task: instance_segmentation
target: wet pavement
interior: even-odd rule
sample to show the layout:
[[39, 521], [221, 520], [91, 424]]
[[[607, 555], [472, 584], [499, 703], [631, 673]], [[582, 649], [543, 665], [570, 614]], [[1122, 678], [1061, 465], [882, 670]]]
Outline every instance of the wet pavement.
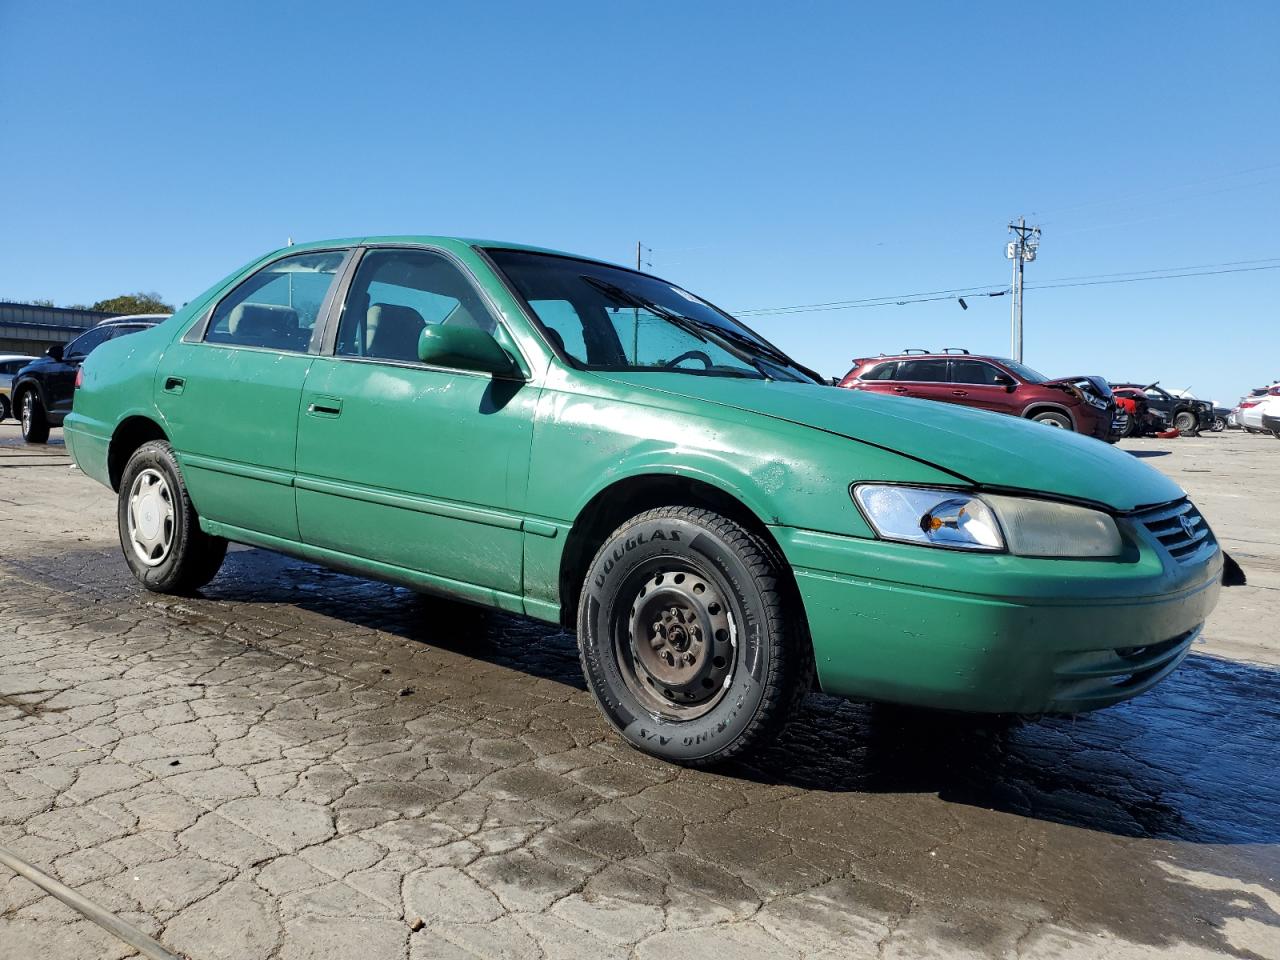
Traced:
[[[34, 470], [0, 469], [0, 739], [0, 842], [189, 958], [577, 957], [1280, 956], [1280, 672], [1271, 664], [1193, 653], [1170, 680], [1135, 701], [1091, 715], [998, 725], [811, 697], [780, 743], [750, 761], [710, 772], [674, 768], [627, 749], [610, 734], [583, 687], [572, 637], [531, 620], [476, 611], [255, 550], [234, 549], [223, 572], [198, 599], [156, 598], [133, 584], [112, 540], [110, 496], [64, 467], [40, 461]], [[0, 869], [0, 957], [117, 957], [130, 950], [32, 886]], [[1262, 566], [1261, 581], [1237, 594], [1265, 613], [1238, 640], [1267, 650], [1280, 599]], [[1254, 552], [1267, 561], [1278, 536], [1272, 528]]]

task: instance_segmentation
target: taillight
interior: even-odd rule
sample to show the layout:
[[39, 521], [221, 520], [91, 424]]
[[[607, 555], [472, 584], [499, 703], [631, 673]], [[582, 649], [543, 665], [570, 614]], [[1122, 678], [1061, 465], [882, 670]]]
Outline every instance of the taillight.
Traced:
[[83, 369], [79, 368], [77, 371], [74, 384], [75, 389], [79, 389], [82, 385], [83, 379]]

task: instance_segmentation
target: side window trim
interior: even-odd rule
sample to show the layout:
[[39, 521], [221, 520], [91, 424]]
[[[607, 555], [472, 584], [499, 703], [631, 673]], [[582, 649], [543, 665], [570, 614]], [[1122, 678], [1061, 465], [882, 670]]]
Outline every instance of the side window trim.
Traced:
[[383, 358], [354, 356], [336, 353], [337, 336], [343, 312], [360, 262], [368, 252], [380, 250], [397, 250], [432, 253], [441, 256], [454, 266], [480, 299], [503, 335], [496, 338], [504, 348], [514, 355], [523, 378], [527, 381], [532, 368], [493, 298], [471, 268], [451, 251], [432, 244], [389, 243], [362, 245], [355, 249], [334, 289], [335, 299], [327, 316], [323, 342], [318, 351], [319, 356], [359, 363], [372, 363], [461, 374], [492, 379], [492, 374], [458, 368], [424, 364], [419, 361], [405, 361]]
[[325, 325], [332, 310], [336, 293], [351, 264], [356, 247], [335, 247], [293, 251], [255, 265], [253, 269], [231, 286], [207, 308], [200, 320], [193, 324], [182, 338], [183, 342], [205, 344], [209, 326], [219, 307], [247, 282], [264, 270], [290, 257], [339, 252], [345, 254], [335, 273], [335, 279], [321, 304], [307, 349], [303, 351], [283, 350], [279, 348], [242, 344], [214, 342], [210, 345], [221, 348], [302, 355], [316, 355], [319, 351]]

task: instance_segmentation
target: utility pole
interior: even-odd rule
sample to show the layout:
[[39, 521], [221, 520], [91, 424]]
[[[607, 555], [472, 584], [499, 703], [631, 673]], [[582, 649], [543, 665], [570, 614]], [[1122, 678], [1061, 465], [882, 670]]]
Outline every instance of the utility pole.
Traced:
[[1008, 243], [1006, 249], [1006, 256], [1013, 261], [1011, 317], [1011, 354], [1013, 359], [1019, 362], [1023, 361], [1023, 310], [1024, 264], [1035, 260], [1041, 232], [1039, 227], [1026, 227], [1025, 217], [1019, 217], [1018, 223], [1009, 223], [1009, 230], [1016, 235], [1016, 239]]

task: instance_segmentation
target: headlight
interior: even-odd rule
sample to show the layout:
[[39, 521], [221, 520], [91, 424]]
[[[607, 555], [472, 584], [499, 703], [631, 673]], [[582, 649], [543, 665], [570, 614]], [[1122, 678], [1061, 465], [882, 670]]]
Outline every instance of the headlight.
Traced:
[[989, 552], [1007, 551], [1020, 556], [1085, 558], [1114, 557], [1121, 553], [1123, 544], [1114, 520], [1105, 513], [1079, 506], [1026, 498], [894, 485], [864, 484], [855, 487], [852, 495], [876, 533], [883, 539], [929, 546]]

